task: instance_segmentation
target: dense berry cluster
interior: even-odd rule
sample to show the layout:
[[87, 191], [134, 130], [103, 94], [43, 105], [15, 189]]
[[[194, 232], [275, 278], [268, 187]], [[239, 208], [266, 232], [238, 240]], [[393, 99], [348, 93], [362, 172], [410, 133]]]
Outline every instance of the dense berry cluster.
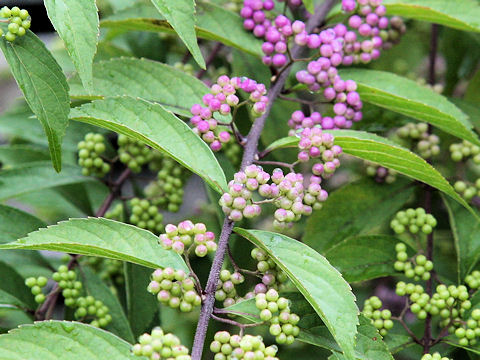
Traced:
[[118, 135], [118, 150], [119, 160], [123, 163], [135, 173], [140, 173], [142, 166], [148, 163], [152, 160], [153, 156], [153, 150], [146, 145], [142, 142], [138, 140], [134, 139], [122, 134]]
[[191, 360], [191, 356], [187, 354], [190, 352], [185, 346], [181, 345], [180, 339], [176, 336], [170, 333], [165, 334], [160, 327], [155, 327], [150, 334], [145, 333], [139, 337], [139, 342], [132, 347], [133, 354], [139, 356], [143, 356], [151, 360]]
[[362, 312], [367, 318], [371, 319], [372, 323], [377, 329], [382, 336], [387, 335], [388, 331], [393, 328], [393, 322], [391, 319], [392, 313], [387, 309], [381, 310], [383, 305], [381, 300], [376, 296], [372, 296], [364, 302], [364, 307]]
[[86, 176], [93, 175], [102, 177], [110, 171], [110, 165], [104, 161], [104, 159], [100, 156], [104, 153], [106, 149], [104, 136], [100, 134], [89, 133], [85, 136], [84, 140], [78, 143], [78, 162], [82, 169], [82, 174]]
[[467, 275], [465, 279], [465, 283], [472, 289], [478, 289], [480, 286], [480, 271], [476, 270], [474, 270], [471, 274]]
[[453, 360], [447, 357], [442, 357], [440, 353], [438, 352], [436, 352], [432, 354], [424, 354], [421, 359], [422, 360]]
[[125, 279], [123, 267], [123, 262], [118, 260], [111, 259], [98, 257], [84, 257], [86, 263], [93, 268], [95, 272], [99, 275], [102, 280], [110, 281], [112, 283], [117, 285], [121, 285], [125, 283]]
[[215, 233], [208, 231], [204, 223], [197, 223], [195, 224], [189, 220], [185, 221], [181, 222], [176, 226], [172, 224], [165, 225], [165, 233], [160, 235], [159, 240], [160, 244], [167, 250], [174, 249], [172, 250], [179, 254], [183, 254], [186, 250], [188, 255], [191, 249], [198, 257], [204, 257], [210, 252], [216, 251], [217, 247], [215, 240]]
[[215, 355], [213, 360], [250, 360], [254, 359], [273, 360], [279, 360], [275, 356], [278, 350], [277, 346], [272, 346], [266, 347], [261, 336], [243, 335], [245, 336], [233, 335], [226, 331], [220, 331], [215, 334], [214, 340], [210, 345], [210, 349]]
[[406, 283], [402, 281], [397, 283], [396, 288], [396, 294], [400, 296], [409, 296], [411, 303], [410, 310], [416, 315], [418, 319], [423, 320], [427, 318], [428, 312], [432, 309], [432, 305], [430, 305], [430, 296], [426, 293], [421, 285], [416, 285], [412, 283]]
[[454, 185], [454, 189], [466, 200], [468, 201], [472, 200], [475, 196], [480, 196], [480, 179], [479, 177], [474, 184], [470, 184], [464, 181], [456, 181]]
[[25, 280], [25, 285], [30, 288], [31, 292], [34, 296], [35, 302], [39, 304], [41, 304], [46, 301], [45, 300], [46, 298], [42, 291], [42, 287], [43, 289], [47, 284], [48, 280], [45, 276], [41, 276], [36, 278], [34, 277], [30, 277]]
[[155, 205], [168, 210], [170, 212], [178, 212], [183, 201], [184, 189], [183, 189], [185, 182], [190, 174], [187, 169], [181, 166], [171, 158], [156, 151], [152, 160], [149, 165], [151, 170], [158, 172], [156, 180], [151, 182], [145, 189], [145, 196]]
[[0, 17], [5, 18], [9, 20], [8, 30], [6, 34], [3, 34], [3, 30], [0, 28], [0, 36], [4, 35], [5, 39], [10, 42], [13, 42], [18, 35], [20, 37], [25, 35], [27, 30], [31, 27], [31, 17], [26, 9], [21, 9], [18, 7], [12, 7], [11, 9], [5, 6], [0, 9]]
[[232, 108], [237, 108], [245, 103], [240, 103], [240, 99], [236, 94], [239, 89], [244, 91], [250, 95], [246, 103], [251, 104], [251, 112], [254, 117], [258, 117], [265, 113], [268, 101], [265, 85], [259, 84], [255, 81], [244, 77], [241, 78], [237, 77], [230, 78], [225, 75], [221, 75], [218, 79], [216, 83], [212, 85], [210, 93], [204, 95], [202, 99], [204, 106], [200, 104], [196, 104], [191, 107], [191, 112], [193, 116], [190, 120], [196, 133], [201, 136], [204, 141], [208, 143], [213, 151], [218, 151], [222, 148], [223, 144], [229, 142], [231, 138], [230, 132], [226, 131], [221, 131], [218, 129], [219, 123], [213, 116], [217, 113], [224, 115], [231, 114]]
[[451, 155], [452, 160], [456, 162], [467, 160], [470, 156], [475, 164], [480, 164], [480, 147], [469, 142], [465, 140], [463, 142], [451, 144], [449, 148]]
[[223, 302], [223, 306], [226, 307], [230, 306], [236, 303], [239, 298], [236, 290], [234, 285], [239, 285], [245, 281], [244, 277], [241, 273], [237, 272], [231, 273], [229, 270], [225, 269], [220, 272], [219, 280], [215, 294], [215, 299], [218, 301]]
[[391, 184], [395, 182], [397, 178], [397, 172], [374, 163], [366, 161], [365, 163], [366, 167], [366, 174], [369, 176], [374, 178], [376, 182], [380, 183], [384, 183]]
[[75, 307], [76, 301], [80, 294], [83, 286], [81, 282], [77, 280], [77, 273], [73, 270], [69, 270], [66, 265], [61, 265], [56, 272], [52, 274], [52, 279], [57, 282], [59, 287], [62, 291], [62, 294], [65, 299], [65, 305], [69, 307]]
[[297, 325], [300, 319], [298, 315], [291, 312], [288, 299], [279, 296], [278, 292], [274, 289], [270, 289], [265, 293], [260, 293], [255, 296], [255, 302], [256, 306], [260, 311], [260, 319], [266, 322], [270, 322], [269, 333], [274, 336], [278, 344], [285, 344], [289, 345], [293, 343], [300, 330]]
[[430, 271], [433, 269], [433, 262], [429, 260], [422, 253], [409, 260], [406, 250], [408, 249], [404, 243], [397, 243], [395, 248], [397, 261], [393, 264], [396, 271], [403, 271], [407, 278], [412, 278], [417, 281], [421, 279], [426, 281], [430, 279], [431, 275]]
[[90, 325], [97, 327], [104, 328], [112, 321], [112, 317], [109, 313], [109, 308], [100, 300], [95, 299], [93, 296], [86, 296], [77, 298], [75, 303], [76, 309], [74, 315], [77, 320], [85, 321], [88, 320], [90, 321]]
[[283, 284], [289, 279], [286, 275], [276, 264], [268, 255], [266, 252], [259, 248], [254, 248], [251, 252], [251, 257], [257, 261], [257, 270], [262, 276], [262, 282], [258, 283], [255, 287], [253, 292], [246, 295], [245, 298], [250, 298], [260, 293], [266, 293], [269, 289], [282, 290]]
[[158, 269], [153, 272], [151, 277], [151, 281], [148, 286], [147, 290], [156, 296], [159, 302], [172, 308], [178, 309], [182, 312], [190, 312], [196, 307], [200, 306], [201, 302], [201, 298], [196, 291], [194, 281], [182, 270], [175, 270], [172, 268], [167, 268], [163, 269]]
[[423, 208], [410, 208], [404, 211], [399, 211], [391, 222], [390, 225], [396, 234], [402, 234], [406, 231], [408, 231], [412, 234], [416, 234], [420, 231], [425, 234], [430, 234], [437, 225], [437, 221], [433, 215], [427, 214]]
[[[454, 327], [456, 327], [455, 331], [455, 335], [459, 340], [459, 344], [463, 346], [474, 345], [476, 344], [478, 339], [480, 336], [480, 309], [474, 309], [471, 314], [470, 318], [465, 322], [458, 318], [453, 320]], [[443, 322], [448, 324], [447, 319]]]
[[437, 155], [440, 153], [440, 145], [439, 147], [440, 140], [438, 136], [433, 134], [429, 134], [428, 129], [428, 125], [425, 123], [408, 123], [397, 130], [396, 134], [402, 139], [407, 140], [411, 140], [416, 143], [416, 149], [422, 157], [427, 159]]
[[163, 224], [163, 215], [159, 211], [158, 207], [152, 204], [149, 200], [145, 199], [134, 198], [130, 200], [131, 210], [131, 214], [129, 219], [130, 223], [138, 227], [149, 230], [154, 233], [157, 234], [161, 233], [164, 229]]
[[120, 221], [124, 222], [124, 207], [122, 203], [118, 203], [110, 210], [106, 212], [104, 217], [108, 219]]

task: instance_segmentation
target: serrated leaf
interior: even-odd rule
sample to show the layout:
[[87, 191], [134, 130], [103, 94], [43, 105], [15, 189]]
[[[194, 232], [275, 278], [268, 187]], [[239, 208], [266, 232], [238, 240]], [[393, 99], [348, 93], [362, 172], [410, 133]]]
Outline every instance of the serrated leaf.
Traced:
[[371, 103], [389, 110], [409, 116], [418, 120], [427, 122], [440, 129], [448, 133], [476, 144], [480, 146], [480, 141], [477, 135], [472, 130], [472, 126], [467, 117], [463, 112], [441, 95], [426, 87], [419, 84], [412, 80], [387, 72], [362, 69], [345, 69], [340, 71], [340, 75], [345, 79], [351, 79], [357, 82], [358, 88], [358, 92], [363, 102]]
[[97, 48], [97, 44], [99, 32], [99, 22], [98, 11], [94, 0], [44, 0], [48, 16], [61, 39], [63, 40], [66, 48], [85, 87], [89, 92], [93, 91], [93, 80], [92, 67], [93, 61]]
[[457, 254], [458, 277], [459, 283], [463, 282], [465, 278], [473, 269], [480, 257], [480, 220], [468, 211], [449, 199], [444, 198], [444, 202], [448, 211], [451, 229], [453, 234], [455, 247]]
[[29, 234], [28, 236], [11, 243], [0, 245], [1, 249], [50, 250], [92, 256], [105, 257], [139, 264], [147, 267], [156, 268], [172, 267], [176, 269], [182, 269], [188, 272], [186, 265], [182, 258], [174, 252], [163, 249], [158, 243], [158, 238], [150, 232], [127, 224], [102, 218], [89, 218], [85, 219], [71, 219]]
[[473, 103], [457, 98], [450, 98], [451, 103], [452, 102], [458, 107], [466, 114], [468, 115], [471, 122], [475, 128], [477, 132], [480, 132], [480, 110], [478, 107], [477, 103]]
[[[257, 56], [262, 56], [261, 41], [253, 36], [243, 28], [243, 20], [238, 14], [211, 3], [203, 2], [197, 4], [196, 10], [197, 12], [196, 16], [197, 20], [196, 27], [197, 36], [204, 39], [218, 41], [228, 46], [231, 46]], [[172, 32], [172, 28], [164, 18], [160, 16], [153, 6], [149, 6], [144, 4], [136, 4], [131, 7], [104, 19], [100, 23], [102, 27], [110, 28], [116, 32], [135, 30], [141, 31], [160, 32]]]
[[[0, 38], [0, 46], [10, 67], [14, 77], [23, 93], [28, 104], [41, 123], [47, 136], [52, 162], [55, 169], [58, 173], [62, 168], [61, 145], [68, 123], [68, 116], [70, 109], [69, 91], [65, 76], [58, 64], [40, 39], [29, 30], [26, 35], [17, 38], [13, 43], [6, 41], [4, 37]], [[6, 24], [2, 23], [0, 27], [4, 29]]]
[[94, 90], [91, 96], [85, 91], [77, 76], [69, 79], [70, 89], [70, 95], [76, 99], [91, 99], [126, 95], [133, 97], [138, 97], [153, 102], [157, 102], [172, 112], [191, 118], [190, 107], [196, 103], [202, 103], [202, 96], [210, 90], [203, 82], [192, 76], [171, 66], [147, 59], [127, 58], [118, 58], [107, 61], [102, 61], [94, 64], [93, 68], [94, 74]]
[[131, 343], [135, 343], [135, 339], [124, 311], [117, 297], [114, 295], [109, 287], [103, 283], [101, 279], [95, 274], [91, 268], [87, 267], [82, 267], [80, 274], [82, 277], [85, 289], [88, 295], [92, 295], [97, 299], [102, 301], [109, 309], [109, 313], [112, 317], [112, 322], [108, 325], [107, 330], [110, 331], [118, 336]]
[[[383, 235], [366, 235], [347, 238], [326, 251], [324, 254], [331, 264], [342, 273], [346, 281], [351, 282], [358, 282], [396, 274], [397, 273], [393, 267], [394, 262], [396, 261], [395, 250], [395, 245], [399, 240], [391, 236]], [[362, 253], [362, 257], [357, 255]]]
[[6, 304], [27, 309], [35, 309], [37, 305], [29, 288], [24, 284], [24, 280], [17, 272], [14, 268], [0, 261], [0, 272], [2, 280], [0, 283], [0, 304]]
[[[414, 188], [406, 182], [399, 179], [394, 183], [387, 186], [380, 185], [369, 179], [365, 179], [342, 187], [331, 193], [329, 197], [320, 211], [315, 211], [308, 219], [304, 235], [302, 241], [324, 255], [331, 248], [345, 239], [357, 235], [363, 234], [386, 222], [390, 221], [391, 217], [407, 202], [414, 192]], [[348, 216], [338, 216], [338, 214], [348, 214]]]
[[160, 151], [165, 152], [189, 169], [199, 175], [217, 191], [222, 193], [226, 186], [226, 180], [223, 171], [208, 145], [182, 121], [159, 105], [140, 99], [136, 99], [129, 97], [121, 97], [117, 98], [108, 98], [104, 100], [98, 100], [71, 110], [71, 119], [103, 127], [135, 138]]
[[328, 328], [343, 351], [347, 359], [355, 359], [354, 351], [358, 320], [358, 309], [355, 303], [355, 298], [348, 284], [337, 270], [322, 256], [306, 245], [284, 235], [260, 230], [248, 230], [236, 228], [236, 232], [267, 252], [275, 262], [288, 276], [298, 289], [312, 306]]
[[478, 2], [474, 0], [464, 0], [460, 1], [444, 0], [384, 0], [384, 4], [387, 8], [388, 15], [397, 15], [419, 20], [435, 23], [465, 31], [469, 31], [480, 32], [480, 7]]
[[107, 357], [116, 360], [131, 360], [140, 359], [131, 353], [131, 345], [118, 337], [106, 331], [82, 323], [65, 321], [50, 321], [37, 322], [32, 325], [22, 325], [6, 334], [0, 335], [0, 358], [7, 360], [22, 359], [36, 360], [57, 359], [82, 360], [103, 360]]
[[410, 346], [415, 345], [415, 344], [410, 336], [406, 335], [393, 333], [390, 333], [385, 336], [384, 341], [387, 345], [388, 348], [391, 353], [394, 354]]
[[80, 167], [66, 164], [60, 174], [53, 171], [49, 163], [45, 162], [34, 162], [36, 163], [24, 164], [16, 167], [12, 169], [0, 170], [0, 200], [4, 200], [10, 198], [32, 192], [64, 185], [96, 180], [93, 178], [82, 176]]
[[157, 9], [169, 23], [180, 37], [187, 47], [200, 67], [204, 69], [206, 68], [205, 61], [198, 46], [195, 30], [195, 4], [194, 0], [178, 0], [174, 1], [166, 0], [151, 0], [154, 5]]
[[159, 304], [157, 298], [146, 290], [149, 283], [152, 270], [144, 267], [129, 263], [125, 263], [124, 268], [125, 272], [127, 311], [128, 317], [134, 336], [137, 337], [147, 331], [152, 327], [153, 323], [157, 318], [157, 314], [159, 310]]

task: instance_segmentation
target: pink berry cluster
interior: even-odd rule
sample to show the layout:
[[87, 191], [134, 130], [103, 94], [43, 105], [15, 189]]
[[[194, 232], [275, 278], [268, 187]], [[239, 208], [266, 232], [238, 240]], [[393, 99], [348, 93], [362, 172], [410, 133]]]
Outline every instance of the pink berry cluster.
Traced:
[[261, 282], [257, 283], [253, 291], [246, 294], [244, 299], [249, 299], [254, 297], [258, 294], [263, 293], [267, 293], [268, 289], [283, 290], [284, 285], [288, 279], [287, 275], [279, 268], [273, 260], [269, 257], [267, 253], [259, 248], [254, 248], [251, 252], [251, 256], [257, 263], [257, 270], [261, 275]]
[[205, 224], [201, 223], [197, 223], [195, 224], [189, 220], [181, 222], [176, 226], [172, 224], [167, 224], [165, 228], [165, 232], [159, 236], [159, 242], [167, 250], [173, 249], [177, 254], [183, 254], [186, 248], [188, 252], [191, 248], [198, 257], [204, 257], [210, 252], [216, 251], [217, 247], [215, 240], [215, 235], [213, 232], [207, 231]]
[[215, 300], [223, 302], [224, 307], [230, 306], [236, 303], [236, 301], [239, 297], [236, 290], [235, 285], [242, 284], [245, 280], [244, 276], [239, 272], [233, 272], [233, 273], [226, 269], [225, 269], [220, 272], [219, 280], [215, 294]]
[[190, 120], [196, 133], [201, 136], [204, 141], [208, 143], [213, 151], [218, 151], [222, 149], [223, 144], [228, 143], [231, 138], [231, 133], [225, 130], [221, 131], [218, 127], [220, 125], [214, 117], [216, 113], [223, 115], [227, 115], [231, 113], [233, 108], [241, 106], [240, 101], [236, 93], [239, 89], [244, 91], [249, 94], [248, 102], [252, 105], [252, 112], [253, 116], [258, 117], [265, 113], [268, 101], [265, 85], [260, 84], [255, 81], [245, 77], [240, 78], [236, 77], [230, 78], [225, 75], [223, 75], [218, 78], [216, 83], [212, 85], [210, 93], [204, 95], [202, 99], [204, 106], [200, 104], [194, 104], [191, 108], [192, 117]]

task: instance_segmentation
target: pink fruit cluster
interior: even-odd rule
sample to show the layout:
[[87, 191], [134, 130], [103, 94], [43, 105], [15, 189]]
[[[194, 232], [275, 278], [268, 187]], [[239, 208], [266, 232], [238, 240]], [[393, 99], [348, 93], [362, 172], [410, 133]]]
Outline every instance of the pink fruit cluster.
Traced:
[[183, 254], [187, 248], [187, 250], [192, 249], [198, 257], [204, 257], [210, 252], [216, 251], [217, 247], [215, 240], [215, 236], [213, 232], [207, 231], [205, 224], [201, 223], [197, 223], [195, 224], [189, 220], [181, 222], [176, 226], [172, 224], [167, 224], [165, 227], [165, 233], [159, 236], [159, 242], [165, 249], [169, 250], [171, 249], [179, 254]]
[[225, 130], [221, 131], [217, 128], [221, 125], [214, 117], [215, 114], [227, 115], [231, 113], [232, 109], [241, 105], [236, 94], [237, 90], [242, 90], [249, 94], [248, 102], [252, 105], [252, 112], [253, 116], [258, 117], [265, 113], [268, 101], [265, 85], [257, 83], [256, 81], [243, 77], [242, 78], [236, 77], [230, 78], [225, 75], [221, 75], [218, 79], [216, 83], [212, 85], [210, 93], [203, 96], [202, 100], [204, 105], [198, 104], [194, 104], [191, 108], [192, 117], [190, 120], [196, 133], [201, 136], [204, 141], [208, 143], [213, 151], [218, 151], [222, 149], [223, 144], [229, 142], [231, 137], [231, 133]]

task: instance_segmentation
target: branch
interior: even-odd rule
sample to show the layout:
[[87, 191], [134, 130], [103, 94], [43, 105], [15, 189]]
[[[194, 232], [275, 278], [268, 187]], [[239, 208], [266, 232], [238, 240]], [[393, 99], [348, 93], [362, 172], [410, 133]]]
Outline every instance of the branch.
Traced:
[[210, 54], [206, 61], [206, 64], [205, 69], [202, 69], [197, 72], [196, 77], [196, 78], [201, 79], [206, 72], [209, 66], [215, 59], [219, 51], [223, 48], [223, 44], [221, 43], [217, 43]]
[[117, 196], [120, 189], [123, 184], [131, 174], [131, 170], [127, 167], [120, 175], [118, 179], [113, 183], [110, 189], [110, 192], [96, 213], [96, 217], [103, 217]]
[[[201, 360], [208, 326], [213, 311], [215, 300], [214, 296], [219, 276], [223, 263], [228, 244], [228, 241], [234, 226], [234, 222], [225, 218], [216, 253], [210, 272], [205, 291], [205, 300], [203, 301], [193, 345], [192, 350], [192, 360]], [[270, 113], [274, 101], [278, 96], [283, 88], [291, 69], [289, 66], [288, 70], [284, 71], [275, 81], [268, 92], [268, 101], [266, 112], [259, 118], [254, 123], [246, 139], [246, 143], [241, 165], [242, 169], [253, 163], [257, 155], [258, 149], [258, 142], [266, 120]], [[315, 13], [308, 21], [306, 25], [306, 30], [309, 34], [318, 24], [322, 23], [330, 9], [334, 6], [335, 0], [325, 0], [321, 5], [317, 7]], [[302, 47], [296, 45], [292, 50], [292, 54], [295, 58], [301, 53]]]

